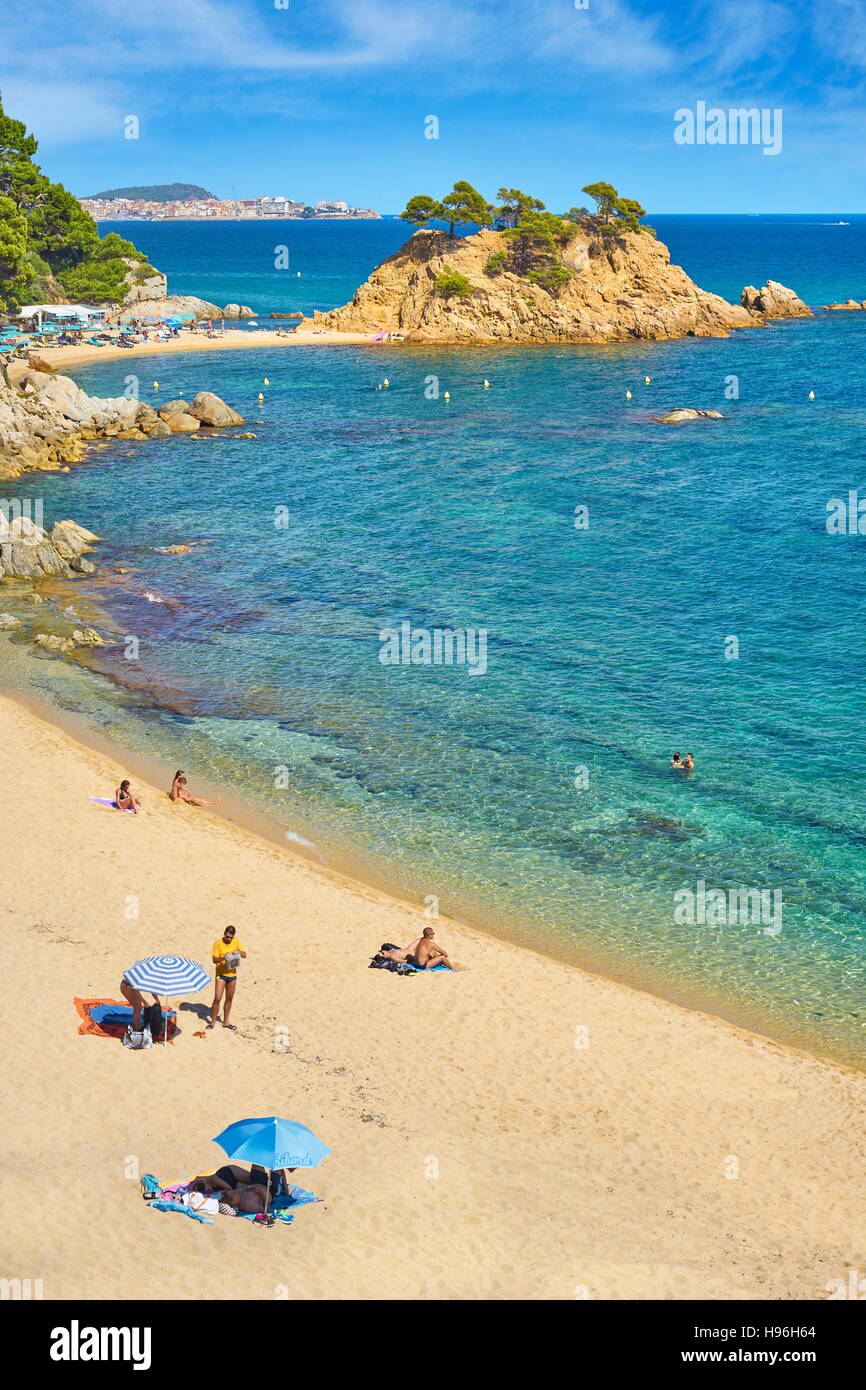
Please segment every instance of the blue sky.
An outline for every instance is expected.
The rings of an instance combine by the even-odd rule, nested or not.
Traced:
[[[866,66],[866,0],[682,0],[590,0],[583,10],[572,0],[114,0],[3,0],[0,87],[7,112],[27,121],[39,138],[42,167],[81,196],[111,186],[181,180],[203,184],[222,197],[280,193],[304,201],[338,197],[393,213],[415,192],[443,193],[457,178],[467,178],[491,197],[502,183],[527,189],[557,210],[582,202],[581,185],[604,178],[655,212],[796,211],[866,211],[862,139]],[[711,106],[782,109],[782,152],[768,157],[758,145],[676,145],[673,113],[701,101]],[[138,117],[139,139],[124,139],[124,117]],[[424,139],[426,116],[439,120],[439,139]]]

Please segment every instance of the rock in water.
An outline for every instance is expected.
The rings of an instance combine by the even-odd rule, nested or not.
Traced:
[[[172,433],[189,433],[197,431],[200,427],[201,422],[190,414],[184,411],[180,411],[163,416],[163,420]]]
[[[811,316],[811,310],[792,290],[773,280],[769,280],[760,290],[752,286],[745,286],[741,294],[741,303],[750,313],[772,319]]]
[[[655,421],[660,423],[677,424],[701,419],[718,420],[725,418],[720,412],[713,410],[705,410],[690,408],[676,408],[663,415],[654,417]]]
[[[227,405],[223,400],[213,393],[205,391],[197,394],[191,406],[187,407],[188,413],[207,426],[215,427],[244,425],[245,421],[243,417]]]

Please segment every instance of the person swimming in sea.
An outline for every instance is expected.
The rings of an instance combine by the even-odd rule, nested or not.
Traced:
[[[693,755],[687,752],[683,766],[686,771],[693,771],[695,764]]]
[[[169,796],[173,802],[181,801],[191,805],[205,807],[211,804],[219,804],[220,798],[215,798],[212,803],[203,798],[193,797],[187,789],[187,780],[185,772],[178,770],[174,776]]]
[[[672,757],[669,766],[678,770],[685,770],[685,765],[679,752],[675,752]]]

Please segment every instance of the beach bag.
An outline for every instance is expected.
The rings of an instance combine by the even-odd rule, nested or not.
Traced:
[[[126,1033],[122,1040],[124,1046],[133,1050],[139,1050],[152,1047],[152,1035],[150,1029],[145,1026],[140,1030],[137,1031],[133,1029],[132,1025],[128,1025]]]

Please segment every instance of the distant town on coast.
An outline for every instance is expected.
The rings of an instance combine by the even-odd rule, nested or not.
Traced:
[[[344,200],[322,201],[311,204],[295,201],[283,195],[221,199],[199,186],[176,184],[108,190],[79,200],[82,206],[96,221],[161,220],[245,220],[298,218],[303,219],[375,219],[381,216],[376,210],[352,206]]]

